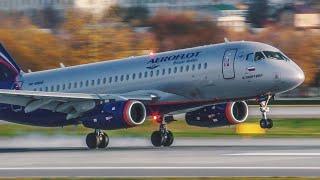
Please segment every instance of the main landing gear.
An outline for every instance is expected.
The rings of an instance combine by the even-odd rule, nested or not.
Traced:
[[[100,148],[98,149],[103,149],[107,147],[109,142],[109,136],[108,138],[107,134],[100,130],[96,129],[95,132],[91,133],[88,134],[86,138],[86,143],[89,149],[95,149]]]
[[[272,120],[267,118],[267,114],[270,110],[270,108],[268,106],[269,101],[270,101],[273,96],[269,95],[268,96],[260,98],[259,100],[258,98],[258,101],[260,105],[260,110],[262,114],[262,119],[260,121],[260,127],[264,129],[271,129],[273,126],[273,122]]]
[[[174,137],[172,132],[167,129],[167,121],[165,120],[172,119],[172,117],[166,117],[164,116],[160,122],[159,131],[154,131],[151,136],[151,141],[153,145],[153,146],[158,147],[163,146],[168,147],[172,145],[174,140]]]

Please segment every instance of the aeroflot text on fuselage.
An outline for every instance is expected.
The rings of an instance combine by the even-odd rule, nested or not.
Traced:
[[[163,62],[172,61],[188,59],[195,58],[199,56],[201,52],[189,52],[191,53],[186,53],[174,55],[161,57],[158,57],[150,59],[147,64],[148,64],[152,63],[151,64]]]

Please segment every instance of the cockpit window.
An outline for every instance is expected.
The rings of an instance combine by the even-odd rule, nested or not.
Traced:
[[[286,60],[289,61],[289,58],[285,55],[282,53],[279,54]]]
[[[267,58],[281,60],[287,60],[287,59],[284,55],[279,52],[267,51],[263,51],[263,52]]]
[[[254,60],[257,61],[264,59],[265,59],[265,57],[262,52],[257,52],[256,51]]]

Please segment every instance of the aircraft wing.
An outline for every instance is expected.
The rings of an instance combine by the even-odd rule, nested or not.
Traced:
[[[154,100],[155,96],[148,94],[139,94],[135,93],[131,94],[97,94],[75,93],[49,92],[36,91],[14,90],[10,90],[0,89],[0,103],[21,106],[25,107],[24,111],[27,113],[32,112],[39,109],[44,109],[67,114],[67,119],[76,118],[80,116],[84,113],[93,109],[96,105],[98,103],[103,101],[104,102],[111,100],[119,101],[124,100],[134,100],[149,101]]]

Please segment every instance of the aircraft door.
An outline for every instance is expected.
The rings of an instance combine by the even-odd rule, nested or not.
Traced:
[[[237,49],[230,49],[225,51],[222,64],[222,71],[224,79],[234,79],[235,77],[235,73],[234,64],[235,58],[237,51]]]

